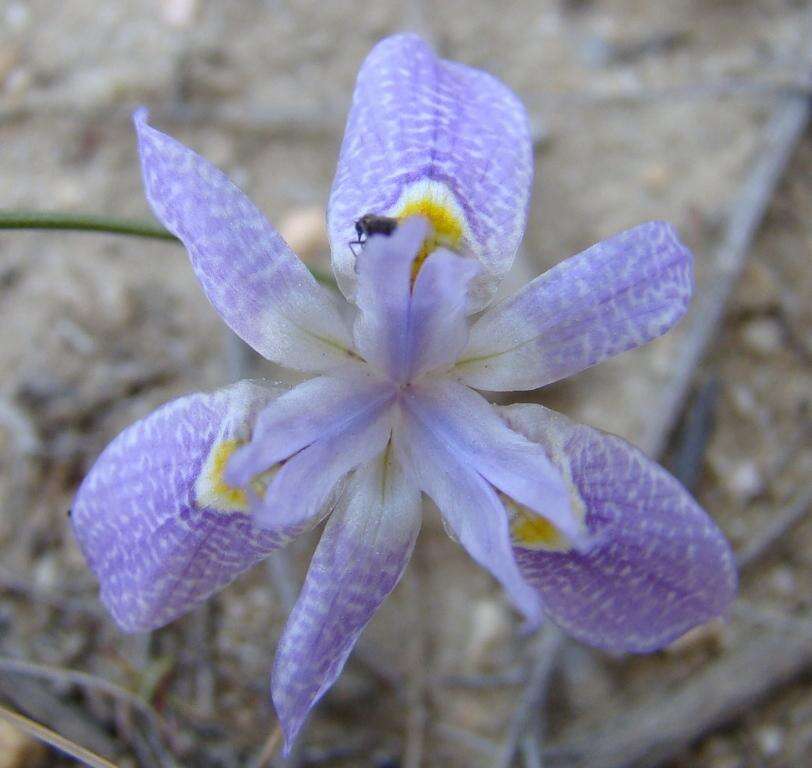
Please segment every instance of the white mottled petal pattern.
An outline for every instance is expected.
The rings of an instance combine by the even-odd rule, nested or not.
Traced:
[[[81,484],[72,509],[72,526],[85,557],[100,582],[102,600],[122,630],[133,632],[154,629],[182,615],[303,529],[278,527],[272,534],[255,528],[243,494],[222,484],[222,467],[236,442],[247,440],[255,414],[282,390],[245,381],[210,394],[193,394],[173,401],[123,431],[104,451]]]
[[[504,84],[482,71],[438,58],[427,43],[412,33],[385,38],[370,52],[359,73],[328,207],[328,223],[334,270],[343,293],[354,300],[356,287],[355,258],[348,244],[355,237],[354,222],[366,213],[393,216],[423,213],[453,242],[443,243],[457,252],[475,255],[484,268],[471,290],[473,306],[485,306],[499,281],[511,266],[524,230],[533,169],[529,123],[522,103]]]
[[[554,267],[495,308],[487,306],[514,257],[523,233],[532,177],[532,149],[526,113],[514,93],[488,74],[438,58],[419,36],[392,35],[375,46],[359,72],[327,214],[336,281],[351,305],[321,286],[259,211],[221,172],[184,145],[148,125],[145,109],[134,114],[146,198],[160,221],[183,242],[208,299],[230,327],[265,358],[308,375],[292,388],[245,381],[220,391],[177,399],[123,431],[103,452],[78,490],[71,517],[78,543],[100,583],[102,600],[123,631],[152,630],[183,614],[275,549],[330,516],[279,645],[271,692],[288,751],[311,710],[336,680],[363,629],[403,574],[419,532],[423,492],[437,505],[449,534],[502,585],[510,602],[536,627],[545,614],[583,642],[618,652],[658,650],[694,626],[725,613],[735,594],[736,574],[731,550],[720,531],[679,482],[623,440],[577,424],[539,405],[495,407],[475,390],[532,390],[665,334],[684,314],[692,291],[692,257],[669,224],[654,221],[613,236]]]
[[[685,314],[692,292],[692,257],[668,223],[652,221],[621,233],[564,261],[541,275],[512,297],[489,309],[471,328],[469,342],[456,368],[458,378],[470,386],[491,391],[531,390],[572,375],[607,358],[642,345],[668,331]]]
[[[420,492],[409,479],[391,450],[386,450],[354,474],[327,525],[312,560],[300,597],[290,616],[277,650],[272,683],[273,700],[289,747],[300,729],[309,711],[338,677],[358,637],[379,606],[399,581],[411,555],[421,522]]]
[[[176,140],[147,125],[147,111],[139,110],[134,117],[146,196],[157,218],[185,244],[194,270],[209,300],[232,330],[264,357],[286,366],[308,372],[325,371],[347,362],[352,343],[350,331],[332,298],[281,238],[254,204],[215,167]]]
[[[537,590],[546,614],[574,636],[587,643],[614,651],[649,652],[667,645],[686,631],[726,612],[735,595],[737,578],[732,553],[722,533],[679,482],[626,441],[572,421],[539,405],[515,405],[501,410],[510,426],[549,448],[564,473],[570,477],[586,511],[586,523],[594,543],[587,551],[551,552],[527,547],[526,542],[514,540],[514,552],[523,576]]]

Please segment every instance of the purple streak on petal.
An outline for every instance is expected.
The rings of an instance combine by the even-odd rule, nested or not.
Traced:
[[[485,568],[501,583],[514,606],[534,625],[541,619],[541,604],[534,592],[523,580],[512,553],[505,509],[492,486],[470,467],[467,456],[458,454],[453,447],[446,444],[420,420],[404,412],[402,421],[395,434],[395,444],[404,466],[411,472],[419,486],[437,505],[451,534],[478,564]]]
[[[521,504],[542,515],[574,541],[582,540],[582,524],[574,514],[569,501],[569,492],[561,475],[542,447],[509,428],[495,410],[481,395],[466,387],[450,380],[434,380],[414,385],[404,399],[405,409],[429,431],[433,433],[437,441],[490,483]]]
[[[471,238],[463,245],[484,264],[482,304],[490,287],[509,269],[524,230],[532,173],[532,149],[528,119],[521,103],[505,85],[484,72],[437,58],[429,46],[414,34],[387,37],[370,52],[359,73],[327,214],[333,261],[339,284],[349,299],[355,297],[355,259],[347,244],[354,238],[354,221],[366,213],[385,214],[396,204],[407,185],[424,180],[440,181],[451,191],[465,214]]]
[[[304,371],[323,371],[347,362],[351,339],[349,331],[330,295],[319,284],[250,200],[217,169],[180,143],[148,125],[146,109],[135,112],[134,118],[147,198],[157,218],[184,243],[189,253],[194,270],[208,298],[229,326],[261,355],[278,363]]]
[[[280,392],[247,381],[210,394],[193,394],[171,402],[126,429],[105,449],[81,485],[72,509],[72,524],[81,549],[101,584],[101,599],[124,631],[144,631],[160,627],[186,612],[276,548],[285,544],[296,532],[279,528],[272,534],[257,530],[246,512],[201,508],[197,505],[195,487],[211,449],[220,440],[244,438],[257,411]]]
[[[467,341],[467,285],[479,270],[478,263],[469,258],[460,257],[444,249],[435,250],[422,265],[412,290],[411,281],[411,265],[426,233],[426,221],[419,216],[405,220],[392,236],[372,236],[358,259],[358,313],[354,329],[356,347],[368,362],[392,381],[402,384],[427,371],[452,365]]]
[[[443,248],[432,253],[421,267],[414,285],[410,311],[410,378],[438,369],[449,367],[456,361],[466,344],[468,336],[467,307],[467,287],[480,270],[478,263],[469,258],[459,257]]]
[[[410,558],[420,525],[421,505],[420,493],[400,467],[392,452],[386,451],[354,474],[328,523],[312,560],[304,586],[280,641],[275,661],[272,684],[273,698],[289,749],[311,709],[338,677],[355,643],[369,620],[399,580]]]
[[[512,297],[489,309],[471,328],[469,343],[458,366],[458,377],[470,386],[491,391],[531,390],[572,375],[611,356],[642,345],[668,331],[684,315],[692,293],[692,257],[667,222],[650,222],[626,231],[600,243],[550,269]]]
[[[427,223],[422,217],[412,217],[401,224],[391,236],[371,236],[358,257],[358,289],[357,302],[359,309],[354,328],[355,345],[361,355],[375,368],[395,381],[403,381],[408,367],[408,349],[411,265],[426,235]]]
[[[527,580],[536,587],[551,618],[583,642],[614,651],[648,652],[665,646],[691,628],[726,612],[736,592],[736,572],[731,550],[722,533],[688,493],[672,476],[622,439],[573,422],[539,405],[521,405],[501,409],[509,424],[535,441],[556,441],[586,508],[586,522],[597,543],[588,553],[560,553],[514,549],[521,570]]]
[[[359,415],[346,424],[343,430],[310,445],[285,462],[274,477],[263,499],[255,501],[255,521],[259,527],[272,530],[311,525],[329,510],[329,502],[339,482],[347,473],[381,453],[389,440],[392,429],[392,398]]]
[[[351,365],[329,374],[303,382],[273,401],[259,414],[250,443],[238,449],[230,459],[225,476],[227,481],[237,487],[246,487],[254,477],[316,441],[338,434],[357,419],[377,410],[393,394],[392,385],[375,377],[366,366]]]

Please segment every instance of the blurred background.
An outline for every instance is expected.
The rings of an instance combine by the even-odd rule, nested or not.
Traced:
[[[547,630],[526,638],[498,587],[428,518],[407,576],[370,625],[337,685],[323,700],[288,765],[389,768],[507,766],[734,768],[812,765],[812,529],[808,518],[812,461],[812,139],[807,128],[812,68],[810,4],[796,0],[549,0],[413,2],[150,0],[0,0],[0,208],[89,212],[148,218],[129,117],[134,105],[148,104],[155,122],[226,170],[313,265],[327,266],[323,214],[357,68],[378,38],[407,28],[425,34],[443,55],[488,70],[505,80],[525,101],[535,128],[536,177],[529,226],[512,285],[622,229],[653,218],[672,220],[696,254],[697,292],[688,318],[669,336],[533,396],[581,421],[621,434],[664,462],[689,486],[731,539],[741,564],[741,596],[728,622],[704,627],[654,656],[613,658]],[[267,688],[276,640],[303,577],[314,540],[304,540],[245,575],[198,611],[149,636],[124,636],[105,614],[65,517],[77,485],[105,444],[122,428],[180,393],[217,387],[247,374],[276,376],[231,339],[198,288],[182,249],[172,244],[95,234],[1,232],[0,254],[0,702],[122,766],[257,767],[284,763],[262,751],[274,721]],[[0,768],[73,765],[0,720]]]

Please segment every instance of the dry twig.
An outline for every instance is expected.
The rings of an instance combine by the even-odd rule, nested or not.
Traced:
[[[218,104],[178,102],[153,103],[151,113],[155,121],[193,125],[215,125],[234,133],[262,135],[273,134],[275,138],[318,139],[336,135],[342,130],[347,108],[346,99],[338,103],[327,103],[318,107],[242,104]],[[804,97],[812,93],[812,84],[808,78],[793,78],[779,72],[759,79],[724,79],[713,82],[690,83],[654,88],[631,86],[561,91],[535,91],[535,100],[544,105],[544,112],[588,106],[619,106],[680,101],[716,100],[723,98],[771,99],[779,96]],[[106,124],[114,121],[129,122],[136,105],[111,105],[106,103],[78,109],[74,101],[60,101],[49,93],[31,95],[22,102],[0,110],[0,124],[30,120],[69,119],[74,120],[103,119]]]
[[[250,762],[250,768],[265,768],[270,764],[282,741],[282,733],[281,726],[277,723],[266,739],[260,752],[255,759]]]
[[[499,749],[498,745],[492,741],[469,730],[443,721],[432,723],[433,731],[447,740],[461,746],[468,751],[479,755],[488,761],[489,766],[497,756]]]
[[[149,742],[155,745],[165,765],[173,764],[171,757],[157,735],[169,727],[161,716],[146,700],[122,687],[97,676],[84,672],[38,664],[8,657],[0,657],[0,672],[9,673],[35,677],[57,683],[76,685],[86,689],[93,690],[109,695],[118,702],[124,703],[143,716],[155,735]]]
[[[56,732],[12,710],[0,705],[0,718],[4,719],[22,731],[35,738],[62,752],[92,768],[117,768],[114,764],[102,757],[68,739]]]
[[[519,685],[525,681],[526,677],[525,671],[518,667],[506,669],[502,672],[490,674],[464,675],[448,675],[440,676],[430,681],[432,686],[438,688],[458,688],[475,690],[510,687]]]
[[[533,660],[527,683],[509,724],[506,736],[498,757],[493,764],[493,768],[509,768],[525,736],[532,717],[541,714],[549,683],[563,639],[561,632],[553,625],[548,623],[542,630],[533,648]]]
[[[784,98],[772,115],[765,132],[762,152],[740,192],[728,221],[724,237],[716,253],[714,274],[707,289],[688,319],[688,327],[674,366],[675,373],[670,379],[652,412],[659,417],[651,420],[640,442],[645,452],[655,457],[661,455],[678,419],[697,367],[719,329],[729,297],[743,269],[753,239],[762,221],[794,149],[808,122],[810,113],[809,95],[805,93]]]
[[[772,607],[756,604],[744,599],[740,598],[735,603],[732,610],[735,616],[751,623],[772,628],[779,628],[798,632],[812,637],[812,620],[789,613],[783,612]]]
[[[675,477],[690,491],[694,491],[700,476],[706,449],[714,426],[714,415],[720,392],[719,380],[714,376],[698,385],[698,386],[679,430],[668,465]]]
[[[409,614],[410,637],[408,675],[405,694],[408,710],[405,745],[403,759],[403,768],[418,768],[422,765],[427,717],[425,701],[426,672],[425,651],[426,632],[423,622],[423,613],[419,605],[421,591],[418,570],[418,558],[415,557],[404,581],[407,588],[406,596]]]
[[[798,623],[793,621],[793,626],[779,625],[764,633],[744,640],[742,644],[666,696],[659,692],[652,698],[607,720],[600,730],[586,729],[553,746],[544,756],[551,765],[566,763],[567,768],[655,768],[664,764],[702,736],[736,719],[782,685],[812,667],[812,635],[797,631]],[[806,623],[812,620],[809,616],[798,618],[798,622]]]
[[[799,492],[793,501],[776,515],[763,531],[750,541],[736,556],[737,567],[740,571],[749,567],[766,555],[784,536],[808,514],[812,508],[812,485]]]
[[[18,709],[40,722],[45,724],[67,739],[84,745],[95,753],[107,756],[115,755],[119,748],[115,741],[100,727],[98,723],[76,707],[69,706],[39,683],[35,681],[22,679],[17,675],[3,673],[0,677],[0,694]]]
[[[31,602],[40,603],[52,609],[63,611],[67,613],[84,615],[97,619],[103,616],[102,608],[95,602],[83,599],[76,593],[66,593],[43,589],[16,575],[0,565],[0,591],[6,591],[20,596]]]

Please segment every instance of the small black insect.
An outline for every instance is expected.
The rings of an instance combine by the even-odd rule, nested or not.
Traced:
[[[356,240],[350,242],[349,245],[354,255],[358,257],[358,252],[355,247],[361,247],[370,235],[378,234],[389,236],[394,232],[398,225],[398,220],[395,218],[368,213],[362,216],[355,222]]]

